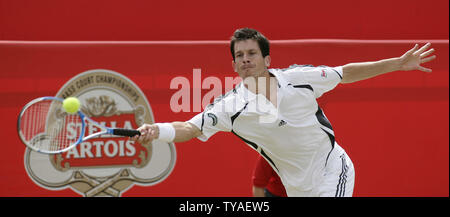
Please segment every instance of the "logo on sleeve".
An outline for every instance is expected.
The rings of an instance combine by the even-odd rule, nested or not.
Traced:
[[[282,126],[286,125],[288,123],[286,121],[282,120],[281,120],[278,125],[279,126],[281,127]]]
[[[212,125],[213,126],[215,126],[217,123],[217,116],[212,113],[207,113],[207,116],[211,118],[213,122]]]

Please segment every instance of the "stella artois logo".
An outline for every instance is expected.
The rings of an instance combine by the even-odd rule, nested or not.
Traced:
[[[144,145],[132,141],[125,137],[120,137],[109,135],[104,135],[100,137],[88,140],[61,154],[50,155],[39,153],[27,148],[25,152],[25,167],[28,174],[33,181],[42,187],[51,190],[58,190],[66,188],[70,188],[81,195],[89,197],[96,196],[119,196],[135,184],[146,186],[157,184],[165,179],[171,172],[175,166],[176,154],[174,144],[155,140],[152,144]],[[109,127],[135,129],[145,123],[154,123],[152,111],[148,101],[140,89],[130,80],[119,73],[108,70],[90,70],[76,76],[67,82],[59,91],[56,96],[63,98],[74,96],[81,100],[83,112],[94,120]],[[87,124],[86,133],[87,135],[100,131],[97,127]]]

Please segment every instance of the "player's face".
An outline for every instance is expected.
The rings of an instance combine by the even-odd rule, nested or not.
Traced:
[[[240,77],[244,79],[250,76],[254,77],[258,77],[262,76],[267,73],[267,69],[270,65],[270,56],[263,57],[257,41],[250,39],[249,40],[239,41],[234,44],[235,51],[235,60],[233,64],[234,71],[238,73]]]

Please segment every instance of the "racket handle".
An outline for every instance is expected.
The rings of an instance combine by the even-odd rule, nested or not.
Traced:
[[[113,129],[113,135],[124,136],[132,137],[136,135],[139,135],[140,137],[141,133],[139,131],[130,129],[124,129],[116,128],[118,129]]]

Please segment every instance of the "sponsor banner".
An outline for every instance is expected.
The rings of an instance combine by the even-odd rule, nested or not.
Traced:
[[[167,143],[155,140],[150,144],[140,144],[127,138],[110,135],[104,135],[97,138],[91,139],[84,142],[64,153],[51,155],[39,153],[26,148],[25,153],[25,168],[30,178],[41,187],[51,190],[58,190],[69,188],[81,195],[89,197],[96,196],[119,196],[136,184],[146,186],[153,185],[163,181],[173,170],[176,159],[176,151],[173,143]],[[81,110],[94,120],[105,126],[130,129],[135,129],[145,123],[153,123],[154,119],[149,102],[138,86],[126,77],[114,71],[100,69],[86,71],[74,77],[61,87],[55,97],[66,98],[70,96],[77,97],[81,102]],[[81,130],[81,124],[67,123],[65,131],[68,137],[78,134]],[[88,124],[85,129],[87,135],[100,131],[98,127]]]

